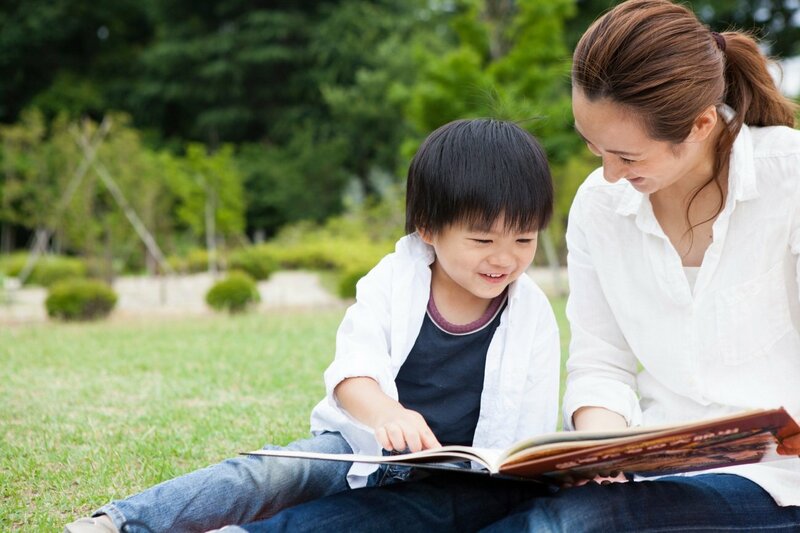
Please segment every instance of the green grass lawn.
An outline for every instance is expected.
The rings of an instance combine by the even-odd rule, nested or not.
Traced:
[[[335,331],[343,311],[281,313],[132,323],[103,323],[84,325],[52,324],[0,329],[0,518],[0,531],[59,531],[65,522],[86,514],[111,499],[120,498],[162,481],[270,442],[284,444],[308,433],[308,414],[323,393],[322,373],[333,355]],[[563,318],[563,300],[553,302],[562,328],[562,353],[566,348],[567,331]]]

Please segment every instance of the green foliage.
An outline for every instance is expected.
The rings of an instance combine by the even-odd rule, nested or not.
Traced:
[[[13,122],[21,111],[35,99],[54,115],[67,110],[78,116],[85,113],[102,113],[109,107],[117,107],[130,92],[137,72],[136,63],[143,46],[149,41],[153,30],[150,18],[151,3],[129,0],[99,3],[89,0],[8,0],[0,3],[0,25],[3,29],[0,58],[0,122]]]
[[[275,247],[268,245],[259,245],[245,248],[234,251],[230,256],[229,265],[231,269],[242,271],[246,273],[256,280],[266,280],[277,270],[279,263]]]
[[[236,313],[245,311],[251,305],[261,300],[255,283],[252,277],[243,272],[233,271],[228,274],[226,278],[214,284],[208,292],[206,296],[206,301],[211,308],[220,311],[227,311],[231,313]]]
[[[240,235],[244,229],[244,200],[242,179],[233,157],[233,147],[228,144],[210,155],[205,146],[196,143],[192,143],[187,146],[185,157],[180,158],[167,153],[160,154],[159,158],[166,182],[176,201],[176,211],[178,222],[185,226],[197,237],[206,235],[209,209],[213,214],[214,233],[219,235],[228,236]]]
[[[198,248],[194,248],[184,255],[172,255],[167,260],[173,270],[180,273],[187,274],[206,272],[209,270],[209,254],[206,249]],[[217,260],[217,268],[221,267],[221,261]]]
[[[32,229],[55,223],[48,215],[57,202],[59,182],[55,159],[59,157],[47,142],[47,128],[43,114],[35,109],[22,114],[18,123],[9,125],[0,125],[0,135],[3,178],[0,182],[0,221],[15,224]]]
[[[293,133],[287,144],[280,146],[245,145],[242,149],[239,160],[248,193],[248,219],[253,229],[263,229],[273,234],[280,226],[305,219],[319,222],[342,211],[342,190],[349,178],[342,168],[344,144],[341,140],[325,141],[315,140],[311,131],[299,129]]]
[[[306,47],[315,19],[317,7],[314,2],[301,6],[276,6],[265,8],[250,2],[229,1],[210,3],[200,7],[195,3],[171,0],[153,4],[158,31],[156,39],[142,52],[139,78],[131,95],[131,106],[140,111],[149,126],[187,138],[214,143],[219,140],[233,142],[257,138],[303,115],[312,116],[318,98],[307,75],[310,58]]]
[[[67,279],[82,278],[87,275],[88,269],[86,262],[78,258],[52,255],[46,255],[39,258],[32,271],[26,280],[26,284],[50,287],[56,283]],[[25,253],[16,253],[4,257],[0,256],[0,272],[10,277],[18,277],[27,263],[29,255]]]
[[[563,164],[580,144],[572,129],[569,94],[569,51],[565,45],[564,32],[565,21],[574,14],[573,0],[523,0],[511,2],[469,0],[458,3],[460,9],[452,19],[452,26],[459,45],[443,54],[421,51],[420,56],[424,66],[417,82],[412,88],[407,113],[418,132],[415,142],[405,145],[410,154],[424,135],[436,127],[455,119],[483,116],[522,121],[522,125],[538,136],[552,161]]]
[[[92,320],[102,318],[108,315],[114,307],[117,301],[117,296],[113,289],[106,284],[96,280],[78,279],[57,282],[52,286],[45,303],[47,311],[49,316],[66,320]]]

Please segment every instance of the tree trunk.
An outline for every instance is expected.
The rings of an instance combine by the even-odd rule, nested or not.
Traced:
[[[0,253],[8,254],[13,250],[15,243],[14,234],[14,230],[12,226],[7,222],[3,222],[0,226]]]

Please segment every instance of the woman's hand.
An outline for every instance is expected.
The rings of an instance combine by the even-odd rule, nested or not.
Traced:
[[[623,429],[629,427],[626,420],[622,415],[601,407],[587,406],[579,408],[573,415],[573,423],[576,430],[585,431],[599,431]],[[599,474],[591,478],[571,478],[562,483],[563,488],[583,486],[589,483],[594,483],[605,485],[612,483],[623,483],[629,481],[623,472],[612,472],[608,473]]]
[[[800,456],[800,434],[796,434],[789,437],[787,437],[781,440],[777,449],[777,452],[782,455],[795,455]]]
[[[612,472],[608,474],[599,474],[591,478],[566,478],[561,484],[562,488],[580,487],[589,483],[594,483],[602,485],[607,485],[613,483],[625,483],[630,480],[621,472]]]

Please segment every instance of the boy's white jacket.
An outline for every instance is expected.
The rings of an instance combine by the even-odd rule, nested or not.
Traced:
[[[430,293],[431,273],[430,266],[435,258],[433,248],[423,242],[416,233],[397,241],[395,252],[386,256],[357,285],[356,302],[347,311],[337,333],[335,359],[324,374],[327,395],[311,412],[311,430],[315,435],[325,431],[339,431],[357,454],[380,455],[381,450],[372,430],[346,414],[338,405],[333,395],[334,388],[345,378],[363,376],[375,379],[385,394],[394,399],[399,398],[395,378],[417,339],[425,315]],[[560,361],[560,344],[557,324],[550,304],[542,290],[524,273],[509,288],[508,302],[487,353],[480,413],[473,441],[475,448],[506,448],[519,439],[556,430]],[[347,475],[351,488],[364,486],[369,475],[376,469],[376,465],[354,464]]]

